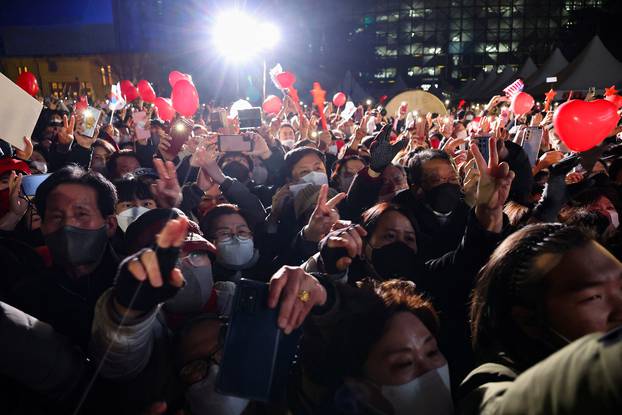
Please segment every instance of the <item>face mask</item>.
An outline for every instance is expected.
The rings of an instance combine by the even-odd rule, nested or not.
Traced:
[[[55,263],[61,265],[77,266],[97,263],[102,257],[108,242],[108,236],[106,232],[106,226],[93,230],[83,229],[70,226],[66,226],[51,234],[44,236],[45,241]]]
[[[165,310],[176,313],[188,313],[197,312],[203,309],[204,305],[209,301],[211,295],[214,282],[213,281],[212,270],[211,266],[205,266],[195,267],[182,263],[180,268],[185,281],[186,282],[182,289],[171,299],[165,303]]]
[[[612,226],[617,229],[619,226],[619,218],[618,214],[616,210],[607,210],[607,211],[609,215]]]
[[[428,414],[441,415],[448,415],[453,414],[453,406],[450,388],[450,384],[448,366],[446,365],[437,369],[431,370],[407,383],[399,386],[382,386],[382,394],[393,406],[395,415],[407,415],[411,414],[424,415]]]
[[[466,139],[468,134],[466,130],[461,130],[456,133],[456,138],[461,139]]]
[[[379,248],[374,248],[372,252],[371,263],[376,271],[382,279],[401,278],[412,278],[419,268],[416,264],[417,260],[417,254],[406,244],[400,241],[397,241]]]
[[[239,415],[245,410],[249,402],[245,399],[220,394],[215,391],[215,383],[219,369],[218,365],[212,365],[209,369],[208,374],[204,379],[190,386],[186,394],[186,401],[188,402],[192,414],[200,415],[204,414],[215,415]]]
[[[282,145],[286,147],[291,149],[294,147],[295,143],[296,142],[292,139],[287,139],[285,140],[280,140]]]
[[[253,179],[255,183],[262,185],[266,183],[268,178],[268,173],[267,169],[263,166],[259,165],[256,164],[253,169]]]
[[[217,242],[218,258],[221,263],[225,265],[230,265],[236,267],[242,266],[248,263],[254,257],[254,244],[252,238],[246,239],[241,239],[236,236],[225,241]]]
[[[234,161],[227,163],[223,169],[223,173],[227,176],[234,178],[243,183],[247,182],[249,178],[249,170],[246,166],[241,163]]]
[[[46,174],[48,170],[47,164],[45,162],[39,161],[31,161],[31,163],[32,167],[33,167],[41,173],[39,174]]]
[[[301,177],[301,181],[305,183],[314,184],[320,186],[324,184],[328,184],[328,179],[326,173],[317,171],[312,171]]]
[[[118,225],[124,233],[131,223],[132,223],[140,216],[144,213],[150,210],[150,209],[143,207],[133,207],[126,210],[117,215],[116,216]]]
[[[453,211],[459,203],[462,195],[460,185],[449,183],[445,183],[429,190],[424,193],[426,202],[432,210],[441,214],[447,214]]]
[[[330,145],[328,148],[327,153],[334,155],[336,155],[338,151],[338,150],[336,145]]]

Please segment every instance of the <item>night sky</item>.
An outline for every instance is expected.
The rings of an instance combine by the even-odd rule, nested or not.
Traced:
[[[113,19],[112,8],[110,0],[63,0],[59,1],[41,0],[28,0],[26,1],[6,1],[2,6],[2,11],[0,14],[0,26],[32,26],[64,24],[113,24]]]

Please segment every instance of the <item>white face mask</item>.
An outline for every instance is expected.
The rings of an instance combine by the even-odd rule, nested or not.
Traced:
[[[289,189],[293,196],[294,197],[303,189],[310,185],[316,185],[320,186],[328,183],[328,179],[326,173],[315,171],[308,173],[300,179],[301,183],[290,185]]]
[[[32,166],[40,172],[40,174],[46,174],[48,170],[48,167],[46,163],[41,161],[31,161]]]
[[[144,213],[150,210],[150,209],[140,206],[142,207],[133,207],[122,212],[116,216],[118,225],[124,233],[131,223],[132,223],[140,216]]]
[[[405,384],[396,386],[382,386],[382,394],[393,406],[395,415],[408,415],[412,414],[423,415],[448,415],[453,414],[453,403],[451,393],[448,366],[444,365],[443,367],[432,370],[420,376]]]
[[[327,153],[334,155],[336,155],[338,151],[337,146],[338,145],[330,145],[328,148]]]
[[[236,267],[242,266],[250,262],[254,255],[254,244],[252,238],[246,239],[240,239],[237,235],[227,240],[221,242],[217,242],[218,257],[221,263],[225,265],[230,265]]]
[[[461,139],[466,139],[467,137],[467,131],[465,130],[461,130],[456,133],[456,138]]]
[[[617,229],[619,226],[619,218],[618,214],[616,210],[609,210],[606,212],[608,212],[611,222],[612,226]]]
[[[307,173],[305,176],[301,177],[301,181],[307,183],[316,185],[320,186],[324,184],[328,184],[328,179],[326,173],[318,171],[314,171]]]
[[[280,140],[282,145],[290,149],[294,148],[295,142],[293,139],[287,139],[285,140]]]
[[[202,380],[192,385],[186,392],[186,401],[188,402],[192,414],[201,415],[205,414],[214,415],[238,415],[242,413],[248,405],[249,401],[245,399],[219,394],[215,389],[215,384],[219,369],[218,365],[212,365],[209,369],[206,377]]]

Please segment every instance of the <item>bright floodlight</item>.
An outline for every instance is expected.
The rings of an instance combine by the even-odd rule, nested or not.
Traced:
[[[215,46],[224,57],[236,61],[241,61],[252,57],[261,51],[275,46],[280,37],[278,29],[270,23],[257,21],[256,19],[237,10],[233,10],[225,13],[219,16],[213,29],[213,41]]]

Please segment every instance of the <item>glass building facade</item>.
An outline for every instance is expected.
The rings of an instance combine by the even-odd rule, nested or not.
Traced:
[[[349,25],[347,36],[349,46],[355,50],[364,49],[368,55],[372,53],[374,58],[359,62],[360,68],[357,73],[362,82],[371,85],[391,84],[399,76],[412,86],[424,83],[457,83],[476,77],[481,71],[502,70],[508,65],[517,69],[529,55],[537,62],[542,62],[559,42],[562,33],[572,31],[574,11],[603,6],[603,0],[386,0],[370,2],[358,0],[343,8],[343,12]]]

